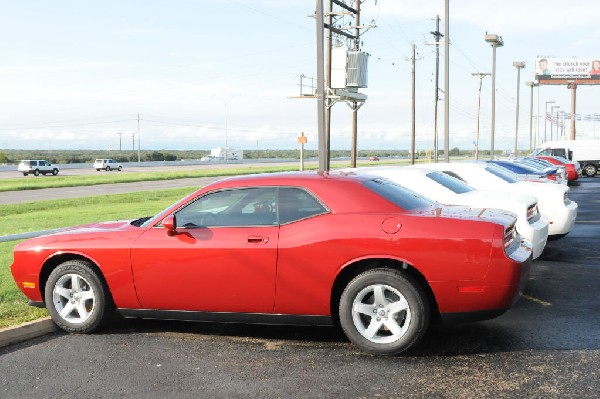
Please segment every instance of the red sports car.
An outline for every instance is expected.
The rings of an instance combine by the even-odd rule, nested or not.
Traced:
[[[105,325],[116,312],[126,317],[316,325],[340,324],[349,339],[365,351],[378,354],[396,354],[412,348],[424,334],[432,317],[455,318],[463,315],[481,319],[497,316],[512,306],[526,282],[531,262],[531,247],[514,232],[515,217],[502,211],[440,206],[382,178],[290,173],[237,177],[210,184],[153,217],[88,225],[25,241],[15,247],[12,271],[15,281],[33,305],[46,306],[55,323],[68,332],[89,333]]]
[[[554,156],[536,156],[535,158],[543,159],[555,165],[565,166],[566,171],[568,180],[570,181],[577,180],[582,173],[581,168],[578,163],[576,164],[570,161],[565,158]]]

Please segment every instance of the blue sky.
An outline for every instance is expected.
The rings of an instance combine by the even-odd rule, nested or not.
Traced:
[[[308,148],[317,149],[315,100],[287,98],[298,93],[299,74],[316,76],[315,21],[307,16],[315,11],[315,0],[119,0],[10,0],[0,0],[0,129],[0,149],[80,149],[119,150],[119,131],[123,149],[129,151],[140,114],[141,149],[208,149],[224,145],[226,131],[229,146],[238,149],[296,148],[295,138],[302,131],[308,136]],[[599,58],[600,26],[600,3],[585,1],[526,0],[484,1],[450,0],[450,147],[472,148],[476,125],[478,79],[471,72],[491,72],[492,48],[483,39],[486,32],[502,34],[506,45],[497,51],[496,149],[509,149],[513,147],[516,109],[516,71],[511,62],[524,60],[528,66],[521,72],[520,148],[528,148],[530,89],[523,84],[532,78],[536,56]],[[361,90],[370,97],[359,113],[359,149],[408,148],[410,141],[410,54],[412,42],[418,46],[416,107],[417,149],[432,148],[435,56],[429,32],[435,29],[434,15],[444,16],[444,0],[365,0],[361,22],[378,25],[362,35],[363,50],[371,54],[369,62],[369,88]],[[350,149],[351,111],[344,103],[333,106],[332,149]],[[483,81],[480,149],[489,148],[491,109],[491,78]],[[599,87],[579,86],[577,99],[578,113],[600,113]],[[540,111],[543,115],[545,101],[554,101],[565,110],[570,110],[570,91],[565,87],[540,87]],[[592,137],[594,128],[590,122],[578,123],[578,137]],[[440,101],[440,133],[443,129],[443,105]],[[595,131],[600,138],[600,122]],[[533,108],[537,114],[537,96]]]

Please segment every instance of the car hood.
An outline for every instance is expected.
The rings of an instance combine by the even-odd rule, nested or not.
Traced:
[[[69,234],[76,234],[93,233],[113,231],[120,231],[129,230],[135,227],[130,223],[134,220],[100,222],[71,227],[66,228],[62,229],[58,232],[52,235]]]

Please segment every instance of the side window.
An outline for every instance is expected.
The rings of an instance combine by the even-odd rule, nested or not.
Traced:
[[[550,149],[546,149],[540,153],[542,154],[540,155],[546,156],[550,156],[552,155],[552,151],[554,150]]]
[[[46,161],[39,161],[39,166],[46,166]]]
[[[327,213],[328,211],[313,195],[302,189],[287,187],[279,188],[279,220],[280,224],[284,224],[308,218],[320,214]]]
[[[198,199],[175,213],[178,227],[186,228],[213,227],[232,227],[277,225],[277,213],[276,205],[277,193],[277,187],[262,187],[260,188],[249,188],[219,191],[210,193]]]
[[[560,156],[566,158],[566,152],[564,148],[557,148],[552,150],[553,154],[552,155]]]

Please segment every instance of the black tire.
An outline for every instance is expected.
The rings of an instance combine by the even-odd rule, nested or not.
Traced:
[[[87,333],[95,331],[106,325],[113,317],[115,308],[109,291],[105,284],[87,261],[72,260],[63,263],[54,269],[47,280],[45,287],[45,304],[54,323],[67,332],[76,333]]]
[[[595,176],[597,172],[597,168],[595,165],[591,164],[588,164],[584,166],[583,171],[587,177],[593,177]]]
[[[28,173],[24,172],[23,173],[24,176],[28,176]]]
[[[37,168],[34,172],[35,177],[36,176],[39,176],[40,172]]]
[[[404,352],[415,346],[421,339],[428,328],[430,316],[430,310],[427,297],[420,285],[409,276],[399,271],[391,269],[373,269],[357,276],[347,285],[340,299],[339,308],[340,323],[345,334],[356,346],[369,353],[380,355],[396,355]],[[376,298],[376,290],[381,297]],[[377,303],[379,298],[382,303]],[[373,327],[370,332],[369,326]]]
[[[55,177],[59,172],[59,170],[55,168],[54,168],[52,172],[52,173]]]
[[[112,171],[111,170],[110,166],[106,166],[105,170],[108,172]]]
[[[119,173],[122,169],[122,166],[119,166],[118,169]]]
[[[98,173],[101,169],[100,168],[96,168],[96,170]]]

